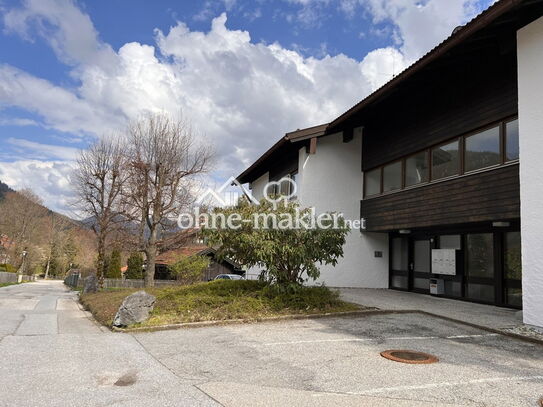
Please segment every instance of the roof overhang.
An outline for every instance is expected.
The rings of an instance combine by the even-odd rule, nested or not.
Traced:
[[[397,86],[445,54],[472,35],[515,7],[522,3],[526,4],[539,2],[539,0],[500,0],[473,19],[465,25],[454,30],[450,36],[401,73],[331,122],[327,128],[327,132],[339,131],[352,118],[359,113],[366,107],[392,93]]]
[[[326,135],[326,130],[329,124],[320,124],[322,125],[315,126],[286,133],[283,137],[282,137],[250,166],[235,178],[241,183],[245,183],[250,182],[262,175],[262,167],[267,165],[267,163],[275,157],[282,156],[287,150],[294,149],[298,149],[300,145],[294,145],[294,144],[303,142],[312,138]]]

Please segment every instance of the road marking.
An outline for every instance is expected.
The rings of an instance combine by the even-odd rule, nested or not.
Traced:
[[[359,392],[348,392],[345,394],[358,395],[367,395],[383,393],[387,393],[393,391],[416,390],[420,390],[444,387],[464,386],[467,385],[502,382],[539,380],[543,380],[543,376],[539,375],[535,376],[502,377],[486,378],[455,382],[448,382],[432,383],[420,385],[388,387],[377,388]]]
[[[448,339],[465,339],[500,336],[496,333],[492,333],[488,334],[461,335],[447,336],[422,336],[400,337],[371,338],[343,338],[333,339],[311,340],[290,341],[280,342],[272,342],[261,344],[264,346],[289,345],[301,344],[316,343],[352,342],[365,342],[380,341],[409,340],[425,340]]]

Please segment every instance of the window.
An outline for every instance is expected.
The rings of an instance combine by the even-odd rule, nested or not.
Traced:
[[[388,165],[384,167],[383,172],[383,192],[387,192],[395,190],[401,189],[402,185],[402,163],[403,162],[399,161]]]
[[[505,275],[506,279],[521,280],[522,278],[521,247],[520,232],[508,232],[505,236]]]
[[[459,174],[459,140],[437,147],[432,150],[432,179],[435,180]]]
[[[470,277],[490,278],[494,278],[494,268],[493,245],[493,233],[482,233],[480,234],[468,234],[466,238],[467,266],[467,272]]]
[[[280,187],[279,191],[275,190],[274,191],[276,195],[278,191],[278,195],[282,196],[287,197],[291,200],[295,200],[296,196],[292,194],[298,193],[298,186],[297,182],[298,178],[298,173],[299,172],[295,171],[291,173],[284,176],[283,178],[289,179],[295,183],[296,183],[296,192],[294,186],[291,181],[284,180],[280,183]]]
[[[501,163],[500,146],[500,126],[495,127],[465,138],[465,171],[467,172],[499,164]]]
[[[405,188],[421,186],[427,183],[460,176],[477,170],[492,169],[496,166],[507,164],[515,164],[519,157],[519,137],[518,119],[503,120],[486,130],[457,137],[454,141],[450,141],[407,156],[364,173],[364,197],[369,197],[385,193],[401,190]]]
[[[374,170],[366,172],[365,175],[365,196],[369,196],[374,195],[381,193],[381,168],[379,168]]]
[[[422,152],[407,158],[405,162],[406,167],[405,168],[405,185],[406,187],[429,181],[428,180],[428,152]]]
[[[506,148],[505,157],[506,161],[519,160],[519,134],[518,119],[506,123],[505,129],[505,133],[506,143],[505,141]]]

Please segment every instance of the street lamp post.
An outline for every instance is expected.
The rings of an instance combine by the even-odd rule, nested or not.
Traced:
[[[25,263],[27,254],[28,254],[26,250],[23,250],[21,254],[22,258],[22,262],[20,267],[18,271],[18,283],[20,283],[22,282],[25,266],[26,265]]]

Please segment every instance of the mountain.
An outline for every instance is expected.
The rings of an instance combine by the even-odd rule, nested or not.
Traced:
[[[13,192],[13,190],[6,184],[1,181],[0,182],[0,199],[2,199],[5,194],[5,193],[9,192]]]

